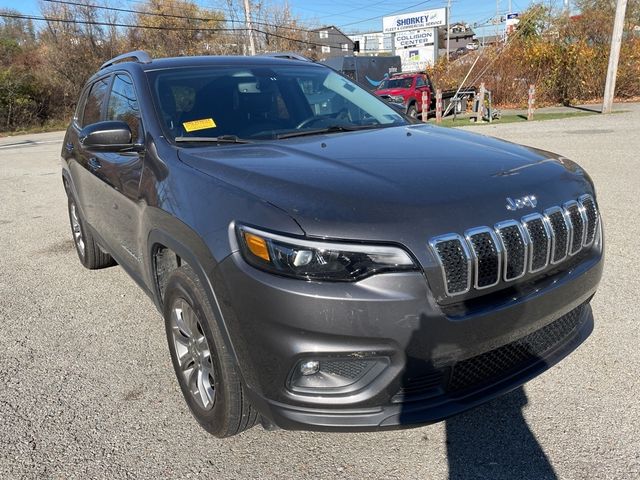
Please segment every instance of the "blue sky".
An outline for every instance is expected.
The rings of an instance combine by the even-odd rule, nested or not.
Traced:
[[[375,0],[288,0],[294,13],[305,22],[316,24],[336,25],[346,33],[361,31],[381,30],[382,24],[381,17],[396,12],[408,12],[425,10],[446,6],[447,0]],[[452,0],[451,21],[484,22],[496,13],[496,0]],[[0,8],[11,8],[27,14],[39,14],[38,0],[0,0]],[[112,6],[134,9],[139,6],[140,0],[121,0],[108,3]],[[522,11],[534,1],[530,0],[511,0],[513,11]],[[200,5],[213,7],[226,3],[221,0],[195,0]],[[508,10],[509,0],[501,0],[500,5],[502,14]],[[494,26],[485,27],[488,33],[495,30]],[[90,0],[96,4],[105,4],[99,0]],[[561,0],[552,0],[551,3],[562,4]],[[271,3],[280,3],[280,0],[271,0]],[[241,5],[240,0],[236,2]]]

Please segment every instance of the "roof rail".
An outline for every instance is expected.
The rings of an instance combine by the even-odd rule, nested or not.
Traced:
[[[100,70],[121,62],[133,59],[134,60],[139,63],[151,63],[152,59],[148,53],[141,50],[137,50],[120,55],[113,58],[102,64]]]
[[[310,62],[313,62],[313,60],[309,58],[294,52],[273,52],[271,53],[264,53],[256,56],[268,57],[281,58],[295,60]]]

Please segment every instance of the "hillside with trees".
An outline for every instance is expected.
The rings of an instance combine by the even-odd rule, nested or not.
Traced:
[[[40,15],[25,15],[13,10],[0,10],[0,133],[32,127],[62,127],[71,115],[80,90],[89,76],[106,60],[126,51],[141,49],[149,51],[154,56],[247,54],[247,36],[241,3],[228,0],[224,11],[205,8],[189,0],[145,0],[134,3],[94,3],[90,0],[43,0]],[[466,85],[478,85],[483,80],[492,91],[497,105],[521,105],[526,102],[529,83],[536,85],[539,104],[597,101],[603,94],[615,5],[614,0],[577,0],[578,13],[570,16],[541,4],[535,5],[525,12],[517,29],[506,42],[482,49],[449,64],[444,58],[429,71],[439,87],[445,89],[459,87],[476,57],[480,56]],[[287,3],[269,6],[255,2],[254,7],[254,30],[258,52],[291,51],[313,56],[309,32],[310,26],[302,24]],[[619,99],[640,98],[640,0],[629,0],[616,94]]]

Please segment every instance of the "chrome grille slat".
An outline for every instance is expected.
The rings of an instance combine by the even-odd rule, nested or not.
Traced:
[[[529,243],[529,238],[521,223],[514,220],[509,220],[495,225],[495,230],[503,248],[504,265],[503,272],[503,278],[505,282],[513,281],[524,276],[527,270],[527,259]]]
[[[430,243],[442,270],[442,274],[445,281],[445,290],[448,296],[460,295],[468,292],[471,287],[471,256],[465,241],[460,235],[454,234],[450,234],[433,238]]]
[[[589,195],[583,195],[577,200],[582,207],[585,213],[587,221],[587,225],[585,229],[585,233],[584,246],[586,247],[591,245],[595,239],[598,226],[599,218],[598,212],[593,198]]]
[[[551,248],[551,229],[544,217],[540,214],[531,214],[522,218],[522,223],[529,235],[531,241],[528,268],[530,273],[535,273],[542,270],[548,265]]]
[[[552,264],[557,264],[567,257],[571,234],[569,223],[563,210],[558,207],[553,207],[544,211],[544,214],[547,221],[551,228],[552,236],[551,261]]]
[[[571,229],[571,240],[569,244],[569,255],[573,256],[579,252],[582,248],[585,238],[586,228],[585,230],[586,216],[577,201],[569,201],[564,204],[563,208],[569,221]]]
[[[448,296],[464,295],[473,288],[480,290],[495,287],[500,281],[511,282],[529,274],[540,272],[551,265],[555,265],[578,253],[595,242],[600,222],[600,215],[594,198],[590,195],[583,195],[577,199],[545,210],[543,214],[535,213],[523,217],[519,220],[509,220],[497,223],[494,227],[477,227],[465,231],[464,237],[455,233],[434,237],[429,244],[440,266],[444,292]]]
[[[474,278],[474,287],[479,290],[492,287],[499,283],[501,275],[502,259],[502,248],[493,230],[488,227],[479,227],[465,231],[465,237],[469,245],[473,260],[473,264],[475,273]]]

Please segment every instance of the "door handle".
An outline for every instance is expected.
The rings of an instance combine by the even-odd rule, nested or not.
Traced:
[[[94,158],[89,159],[88,164],[90,169],[93,170],[97,170],[101,168],[102,166],[100,162],[97,158],[93,157]]]
[[[65,144],[65,148],[67,152],[72,152],[74,148],[74,147],[73,143],[70,142]]]

